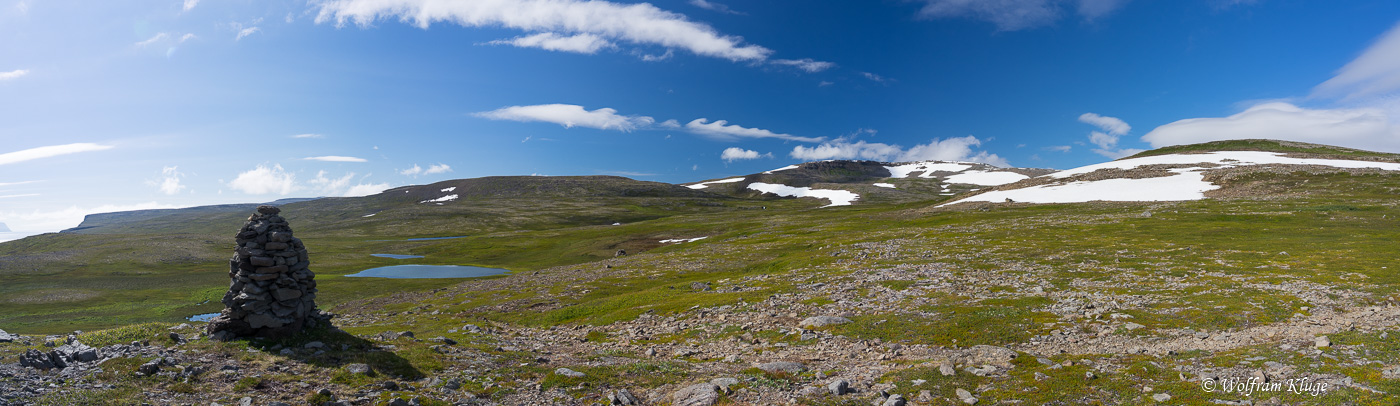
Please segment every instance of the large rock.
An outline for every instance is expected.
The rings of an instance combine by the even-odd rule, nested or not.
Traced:
[[[808,328],[813,328],[850,323],[851,320],[843,317],[833,316],[813,316],[805,319],[799,323],[799,327]]]
[[[781,361],[779,362],[772,362],[755,365],[755,367],[766,372],[773,373],[785,372],[791,374],[796,374],[805,370],[806,368],[802,363]]]
[[[1017,355],[1016,351],[1002,347],[986,345],[976,345],[964,351],[962,355],[965,363],[976,365],[992,365],[1007,368],[1012,366],[1011,362]]]
[[[226,308],[210,321],[206,329],[216,339],[228,339],[253,336],[271,338],[280,338],[292,335],[304,329],[328,323],[332,316],[317,309],[315,304],[316,282],[310,269],[307,251],[301,240],[295,237],[288,223],[279,214],[280,208],[265,205],[259,207],[235,236],[236,247],[234,256],[230,261],[230,286],[222,301]]]
[[[9,342],[20,340],[22,338],[21,336],[8,333],[3,330],[0,330],[0,343],[4,343]]]
[[[718,391],[719,387],[711,383],[701,383],[688,386],[672,394],[672,406],[709,406],[715,404],[718,400],[720,395]]]

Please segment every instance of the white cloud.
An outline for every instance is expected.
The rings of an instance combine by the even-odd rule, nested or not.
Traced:
[[[546,105],[511,106],[487,112],[474,113],[475,116],[496,120],[508,120],[526,122],[548,122],[558,124],[568,128],[576,126],[606,130],[630,131],[635,129],[649,126],[656,121],[652,118],[645,116],[626,116],[618,115],[616,109],[606,108],[601,108],[591,111],[585,110],[582,106],[566,104],[544,104]]]
[[[21,69],[5,72],[0,72],[0,81],[10,80],[19,78],[24,76],[28,74],[30,70]]]
[[[1103,131],[1091,131],[1089,138],[1090,142],[1100,147],[1092,150],[1096,153],[1112,159],[1116,159],[1136,154],[1144,150],[1129,148],[1115,149],[1120,137],[1131,131],[1131,126],[1122,120],[1115,117],[1103,116],[1093,113],[1084,113],[1077,119],[1081,122],[1094,125]]]
[[[60,145],[39,147],[8,153],[0,154],[0,165],[10,164],[68,154],[84,152],[105,150],[113,148],[112,146],[89,143],[75,143]]]
[[[852,142],[841,140],[821,144],[813,147],[797,146],[789,155],[794,158],[809,161],[831,159],[860,159],[893,162],[920,161],[932,160],[978,162],[1001,166],[1011,166],[1004,158],[982,151],[974,151],[972,147],[979,146],[982,142],[973,136],[967,136],[940,140],[935,138],[926,144],[922,144],[906,149],[900,146],[881,143],[873,143],[862,141]]]
[[[185,175],[178,171],[178,166],[169,166],[163,167],[161,181],[149,183],[156,186],[159,191],[167,195],[173,195],[177,194],[187,186],[181,184],[181,179]]]
[[[344,156],[318,156],[314,157],[307,157],[302,159],[306,160],[310,160],[328,162],[367,162],[367,160],[363,158]]]
[[[181,43],[197,38],[196,34],[190,33],[189,33],[182,35],[178,42]]]
[[[390,188],[390,184],[386,183],[378,183],[376,184],[357,184],[346,191],[342,196],[349,197],[355,197],[366,196],[380,193]]]
[[[731,9],[726,5],[704,0],[691,0],[689,3],[694,6],[709,10],[728,14],[741,15],[745,15],[745,14]]]
[[[335,21],[339,26],[352,21],[362,26],[368,26],[377,20],[395,18],[424,29],[435,22],[449,22],[468,27],[502,27],[531,32],[559,32],[573,34],[590,34],[614,41],[624,41],[636,44],[686,49],[698,55],[727,59],[733,61],[763,61],[773,51],[757,45],[744,45],[741,37],[723,35],[708,25],[690,21],[683,15],[659,9],[649,3],[621,4],[608,1],[558,0],[496,0],[465,2],[446,2],[434,0],[328,0],[320,3],[316,23]]]
[[[773,138],[804,142],[821,142],[823,138],[802,137],[779,133],[774,133],[766,129],[750,128],[745,128],[738,125],[727,125],[727,120],[717,120],[708,124],[706,118],[699,118],[688,123],[684,126],[690,132],[721,140],[733,140],[739,138]]]
[[[829,86],[834,84],[834,82],[826,81],[820,81],[818,84],[819,87],[824,87]]]
[[[270,194],[287,195],[300,189],[296,184],[295,175],[287,172],[279,165],[268,167],[264,165],[259,165],[255,169],[241,173],[232,181],[227,184],[231,188],[249,194],[259,195]]]
[[[1400,90],[1400,23],[1384,34],[1358,57],[1341,68],[1334,77],[1316,86],[1313,91],[1314,95],[1331,97],[1342,96],[1348,99],[1383,95]]]
[[[260,31],[259,27],[253,26],[255,27],[250,27],[241,29],[237,34],[235,40],[237,41]]]
[[[1125,122],[1120,119],[1113,117],[1103,116],[1093,113],[1084,113],[1077,119],[1081,122],[1093,125],[1098,127],[1111,135],[1120,136],[1125,134],[1131,131],[1131,127]]]
[[[1280,101],[1256,105],[1236,114],[1221,118],[1197,118],[1181,120],[1158,127],[1141,138],[1155,147],[1234,139],[1275,139],[1315,143],[1381,151],[1400,152],[1400,126],[1391,118],[1396,110],[1377,107],[1324,109],[1307,109]]]
[[[919,13],[920,17],[937,18],[969,18],[987,21],[996,25],[999,31],[1014,31],[1051,25],[1061,17],[1061,4],[1070,1],[1066,0],[923,0],[926,4]],[[1074,0],[1074,5],[1077,9],[1078,14],[1087,20],[1093,20],[1113,13],[1129,0]]]
[[[796,60],[784,59],[778,59],[771,61],[774,64],[789,66],[793,66],[809,73],[813,73],[820,72],[835,66],[835,63],[823,61],[818,61],[808,58]]]
[[[290,137],[301,139],[313,138],[320,139],[326,137],[322,134],[310,133],[303,134],[299,134],[293,135]]]
[[[43,181],[21,181],[19,182],[0,182],[0,187],[4,187],[21,185],[41,182]]]
[[[400,171],[399,173],[403,175],[411,176],[437,174],[451,172],[451,168],[448,164],[441,164],[431,165],[426,170],[416,164],[411,168]]]
[[[423,172],[425,174],[437,174],[444,173],[453,171],[449,165],[440,163],[435,165],[430,165],[428,169]]]
[[[1044,150],[1066,153],[1071,151],[1072,147],[1068,145],[1062,145],[1058,146],[1053,146],[1043,147]]]
[[[78,226],[87,214],[118,212],[124,211],[180,208],[177,206],[148,202],[144,203],[125,205],[105,205],[83,208],[75,205],[67,208],[51,210],[42,210],[36,209],[30,212],[0,212],[0,216],[11,229],[17,232],[54,232]]]
[[[587,33],[570,36],[564,36],[551,32],[546,32],[527,36],[519,37],[508,40],[502,40],[492,41],[487,44],[496,45],[511,45],[524,48],[538,48],[553,51],[558,51],[593,54],[602,49],[617,47],[613,43],[599,36]]]
[[[169,33],[162,32],[158,33],[150,38],[136,43],[133,45],[140,47],[144,47],[161,41],[169,37]]]
[[[879,75],[873,73],[867,72],[860,72],[864,77],[875,82],[884,83],[887,79]]]
[[[326,177],[327,172],[323,170],[317,172],[315,177],[308,182],[311,185],[319,188],[322,195],[335,195],[348,187],[355,174],[351,172],[339,178],[330,178]]]
[[[198,4],[200,0],[184,0],[183,5],[183,11],[189,11],[193,9]]]
[[[736,147],[731,147],[722,151],[721,155],[721,159],[727,162],[732,162],[738,160],[751,160],[763,157],[771,158],[774,156],[770,153],[761,154],[753,150],[748,150]]]
[[[28,2],[24,0],[20,0],[15,4],[15,8],[19,14],[23,15],[27,15],[29,8]]]
[[[41,194],[35,193],[27,193],[29,194],[24,194],[4,195],[0,195],[0,198],[6,198],[27,197],[38,196]]]

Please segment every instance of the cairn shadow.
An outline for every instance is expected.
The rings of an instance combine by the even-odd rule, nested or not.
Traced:
[[[251,347],[269,354],[283,356],[320,368],[339,369],[352,364],[366,364],[372,369],[365,375],[369,377],[385,376],[406,380],[417,380],[427,376],[408,360],[391,351],[382,348],[374,342],[354,335],[334,327],[317,327],[307,329],[289,337],[275,340],[254,338],[246,339]],[[343,370],[336,374],[352,374]]]

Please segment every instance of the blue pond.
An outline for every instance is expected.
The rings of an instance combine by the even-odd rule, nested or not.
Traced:
[[[387,254],[371,254],[371,256],[384,258],[399,259],[405,259],[424,258],[424,256],[414,255]]]
[[[509,272],[505,269],[489,268],[470,266],[442,265],[395,265],[368,269],[355,274],[344,275],[348,277],[371,277],[405,279],[458,278],[468,278],[503,274]]]
[[[221,313],[208,313],[204,314],[200,314],[191,316],[186,319],[190,321],[203,322],[207,322],[211,319],[219,315]]]

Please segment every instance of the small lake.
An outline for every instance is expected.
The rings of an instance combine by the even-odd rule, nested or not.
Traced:
[[[191,316],[186,319],[190,321],[201,322],[207,322],[213,318],[219,315],[221,313],[208,313],[204,314],[200,314]]]
[[[404,279],[460,278],[467,278],[505,274],[510,271],[505,269],[479,267],[471,266],[442,265],[395,265],[368,269],[355,274],[345,275],[347,277],[370,277]]]
[[[371,256],[384,258],[399,259],[407,259],[424,258],[424,256],[414,255],[387,254],[370,254]]]

